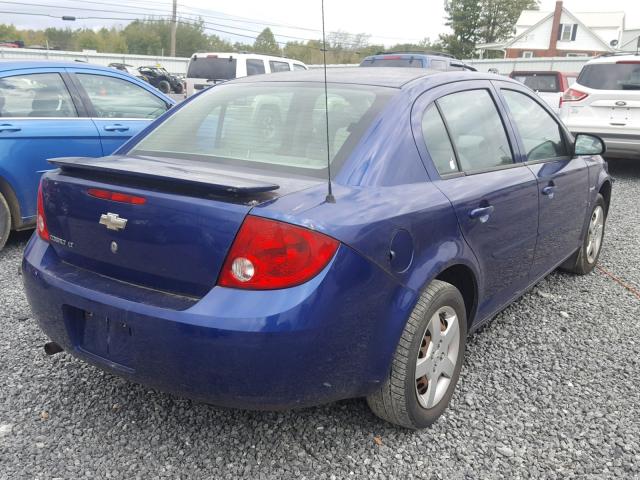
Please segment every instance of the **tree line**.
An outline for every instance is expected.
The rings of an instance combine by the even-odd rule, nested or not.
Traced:
[[[365,56],[384,51],[442,51],[460,58],[471,58],[477,44],[495,42],[509,38],[513,33],[514,26],[522,9],[538,9],[538,0],[445,0],[446,24],[452,31],[432,41],[428,35],[418,43],[403,43],[385,47],[381,44],[371,43],[371,35],[363,33],[353,35],[342,31],[330,32],[327,37],[326,59],[328,63],[338,64],[359,63]],[[75,51],[87,49],[108,53],[167,55],[169,51],[171,25],[169,20],[152,18],[133,21],[123,28],[81,29],[70,29],[49,28],[42,30],[29,30],[19,29],[12,25],[0,24],[0,42],[22,41],[26,46]],[[198,51],[252,52],[294,58],[309,64],[318,64],[323,62],[323,46],[321,40],[291,41],[284,43],[278,43],[272,31],[267,27],[251,42],[231,42],[215,34],[210,34],[203,20],[180,20],[177,27],[176,40],[176,56],[187,57]]]

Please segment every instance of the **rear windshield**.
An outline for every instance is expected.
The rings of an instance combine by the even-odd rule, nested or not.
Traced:
[[[589,88],[605,90],[640,90],[640,63],[620,63],[616,64],[598,64],[586,65],[582,70],[578,78],[578,83]]]
[[[190,61],[187,73],[187,78],[201,78],[211,80],[227,80],[236,78],[236,59],[228,58],[197,57],[199,58],[194,58]]]
[[[524,84],[535,91],[544,92],[559,92],[560,90],[558,83],[556,74],[530,74],[517,74],[512,78]]]
[[[423,68],[423,63],[421,59],[418,59],[409,57],[407,58],[399,58],[387,59],[383,58],[371,59],[366,59],[361,63],[360,67],[402,67],[419,68]]]
[[[137,144],[130,153],[134,154],[198,160],[221,164],[263,168],[325,178],[327,163],[327,137],[324,88],[322,84],[310,84],[282,82],[217,86],[177,111]],[[333,173],[337,173],[339,167],[356,145],[373,119],[396,90],[380,87],[343,86],[334,84],[328,87],[329,150]]]

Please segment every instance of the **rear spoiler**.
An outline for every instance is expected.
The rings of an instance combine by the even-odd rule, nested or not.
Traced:
[[[130,179],[137,178],[144,180],[155,180],[163,182],[170,182],[176,185],[198,187],[217,194],[227,194],[248,195],[272,191],[281,188],[277,184],[266,182],[258,178],[251,178],[246,175],[240,176],[233,175],[205,162],[147,157],[139,157],[109,156],[100,158],[78,157],[65,157],[49,159],[50,163],[68,172],[89,172],[107,174]]]

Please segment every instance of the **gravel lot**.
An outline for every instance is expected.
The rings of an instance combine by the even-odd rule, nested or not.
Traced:
[[[63,354],[48,358],[41,349],[46,340],[31,318],[17,269],[28,234],[13,235],[0,260],[0,479],[54,478],[412,478],[446,479],[529,478],[640,478],[640,341],[636,333],[640,317],[640,299],[599,270],[583,278],[556,272],[470,339],[460,383],[450,408],[433,428],[420,432],[404,431],[383,423],[370,414],[363,400],[352,400],[312,409],[280,413],[249,412],[219,409],[133,385]],[[640,290],[640,225],[637,205],[640,198],[640,163],[617,162],[610,166],[616,180],[601,266],[631,286]]]

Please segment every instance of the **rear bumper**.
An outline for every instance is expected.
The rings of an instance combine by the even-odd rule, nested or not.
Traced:
[[[333,260],[321,274],[305,284],[291,289],[267,292],[239,290],[215,287],[201,300],[172,300],[160,306],[154,295],[167,295],[152,291],[135,299],[113,294],[128,286],[60,262],[50,246],[34,235],[26,250],[22,266],[26,293],[33,312],[42,330],[68,352],[101,368],[140,383],[213,404],[238,408],[271,409],[320,404],[344,398],[366,395],[375,389],[385,377],[402,328],[416,300],[415,292],[399,285],[380,269],[347,247],[341,246]],[[182,301],[182,310],[174,309]]]

